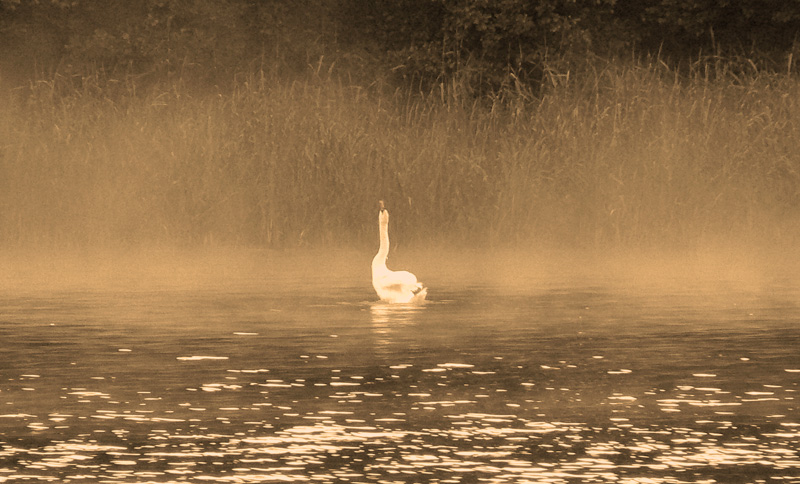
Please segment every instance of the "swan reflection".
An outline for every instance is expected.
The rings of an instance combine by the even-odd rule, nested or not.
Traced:
[[[376,346],[385,350],[393,343],[397,336],[393,334],[400,328],[408,327],[414,325],[417,321],[418,316],[426,309],[426,306],[422,306],[407,304],[394,304],[382,302],[375,302],[370,307],[372,331],[376,339]]]
[[[371,305],[370,309],[373,326],[377,327],[389,325],[401,325],[413,322],[420,313],[425,310],[425,306],[414,305],[410,304],[395,304],[378,302]]]

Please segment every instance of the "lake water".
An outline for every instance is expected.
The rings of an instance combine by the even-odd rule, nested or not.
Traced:
[[[639,278],[627,274],[560,270],[554,262],[540,274],[532,266],[514,275],[515,265],[473,264],[469,270],[453,271],[454,263],[431,263],[413,269],[427,275],[431,302],[422,308],[375,304],[368,272],[346,260],[275,255],[232,266],[224,261],[204,270],[176,265],[155,275],[142,270],[73,278],[79,264],[63,271],[44,264],[35,276],[17,268],[0,288],[0,482],[440,482],[444,483],[595,482],[800,482],[800,288],[786,277],[688,277]]]

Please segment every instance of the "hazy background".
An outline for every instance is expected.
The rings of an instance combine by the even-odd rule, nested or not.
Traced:
[[[775,259],[793,255],[800,231],[800,87],[797,64],[800,7],[794,2],[561,1],[404,0],[395,2],[230,0],[66,1],[0,0],[0,245],[9,253],[55,249],[81,254],[159,248],[165,256],[187,248],[346,249],[370,252],[376,247],[376,201],[382,197],[393,214],[392,235],[396,247],[429,247],[434,255],[444,247],[602,253],[648,251],[706,254],[721,249]]]

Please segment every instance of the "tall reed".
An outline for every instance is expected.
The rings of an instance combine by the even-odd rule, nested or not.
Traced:
[[[797,239],[800,210],[800,100],[800,84],[795,77],[759,72],[726,72],[722,65],[713,72],[699,67],[679,73],[655,60],[601,63],[583,72],[548,70],[545,88],[535,94],[516,84],[494,99],[471,99],[453,82],[423,94],[353,86],[318,68],[306,79],[285,80],[261,73],[241,76],[232,89],[198,93],[179,84],[151,87],[145,92],[133,83],[102,80],[99,76],[41,82],[9,97],[0,117],[0,242],[6,246],[37,244],[65,247],[132,245],[347,246],[373,243],[375,202],[382,197],[398,215],[395,230],[406,243],[440,242],[468,245],[561,245],[594,247],[687,246],[730,237],[786,241]]]

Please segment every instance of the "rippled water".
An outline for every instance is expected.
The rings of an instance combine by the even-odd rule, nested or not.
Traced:
[[[0,294],[0,482],[488,482],[797,482],[800,478],[800,293],[794,285],[776,280],[760,285],[709,284],[632,285],[630,281],[597,278],[526,281],[512,285],[433,280],[430,304],[420,308],[374,304],[368,279],[356,271],[324,285],[288,264],[279,270],[264,266],[264,277],[228,277],[196,284],[113,283],[35,287],[7,285]]]

